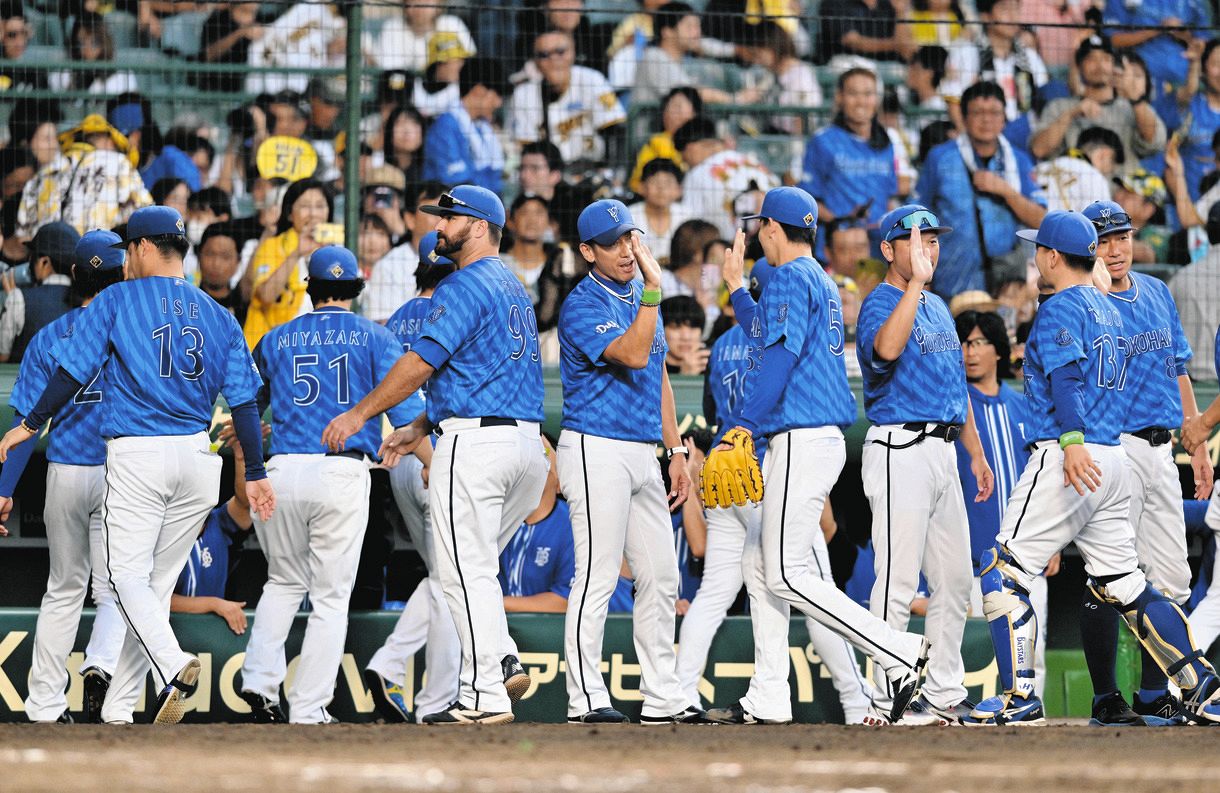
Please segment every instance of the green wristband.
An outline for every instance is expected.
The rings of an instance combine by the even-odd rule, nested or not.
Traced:
[[[1080,431],[1072,431],[1064,433],[1060,436],[1058,442],[1062,450],[1071,445],[1083,445],[1085,441],[1084,433]]]
[[[660,289],[643,289],[641,297],[641,305],[648,306],[658,306],[662,298],[662,293]]]

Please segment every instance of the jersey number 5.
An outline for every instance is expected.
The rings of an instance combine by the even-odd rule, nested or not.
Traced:
[[[189,368],[177,370],[187,380],[197,380],[204,372],[203,350],[204,346],[204,337],[197,327],[184,325],[179,332],[186,345],[184,352],[188,360]],[[152,338],[159,343],[159,377],[170,378],[174,373],[173,358],[173,347],[174,343],[171,324],[166,324],[153,331]]]

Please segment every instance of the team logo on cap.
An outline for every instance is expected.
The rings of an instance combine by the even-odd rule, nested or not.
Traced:
[[[185,233],[185,228],[183,220],[180,217],[176,222],[176,227],[180,233]]]
[[[607,212],[611,217],[613,221],[617,223],[619,222],[618,211],[618,207],[610,204],[607,208]]]
[[[1091,254],[1095,254],[1097,247],[1097,243],[1098,242],[1094,241],[1089,243],[1088,249]]]
[[[340,264],[336,263],[331,267],[329,271],[332,276],[337,279],[341,276],[343,272],[343,268]]]
[[[95,255],[89,260],[89,264],[94,268],[97,268],[101,266],[103,261],[99,255]]]
[[[1112,210],[1108,207],[1103,207],[1100,211],[1100,219],[1108,221],[1111,215]]]
[[[806,226],[811,225],[814,221],[814,217],[812,213],[807,213],[803,219]]]
[[[438,263],[439,257],[434,249],[428,253],[427,259],[428,258],[430,262],[434,263]]]

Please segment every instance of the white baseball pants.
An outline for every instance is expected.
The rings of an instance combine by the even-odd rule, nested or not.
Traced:
[[[1180,478],[1170,442],[1154,448],[1146,440],[1124,433],[1119,440],[1129,459],[1134,476],[1131,482],[1130,521],[1135,533],[1136,550],[1140,566],[1151,584],[1177,603],[1184,604],[1189,596],[1191,573],[1189,566]]]
[[[1197,647],[1206,653],[1210,647],[1220,635],[1220,481],[1214,486],[1205,520],[1206,524],[1215,532],[1218,550],[1213,566],[1211,582],[1206,594],[1189,616],[1189,623]]]
[[[754,716],[769,720],[791,720],[788,631],[790,610],[788,604],[767,591],[761,551],[762,507],[754,503],[741,507],[707,509],[708,533],[703,576],[699,590],[681,624],[677,661],[678,677],[691,703],[701,707],[698,683],[704,670],[710,645],[744,582],[750,602],[751,623],[755,649],[755,672],[742,705]],[[805,618],[812,646],[831,673],[847,723],[856,723],[866,715],[870,704],[869,685],[861,675],[852,648],[839,636],[811,618]]]
[[[616,440],[564,430],[558,444],[558,471],[561,488],[570,506],[575,552],[575,576],[566,614],[564,647],[567,666],[568,716],[577,716],[612,704],[601,670],[602,649],[609,599],[617,586],[624,555],[635,578],[636,594],[633,618],[633,639],[641,670],[642,715],[661,717],[683,712],[690,705],[676,676],[674,642],[679,578],[668,501],[656,455],[656,444]]]
[[[480,419],[452,418],[441,422],[442,434],[433,454],[429,491],[437,570],[458,633],[462,652],[459,701],[465,708],[489,712],[511,712],[511,703],[503,683],[502,657],[517,650],[509,635],[498,576],[498,555],[529,513],[538,506],[549,466],[540,439],[539,424],[519,421],[516,426],[480,426]]]
[[[95,667],[113,676],[126,629],[105,576],[105,561],[101,538],[102,504],[105,488],[104,466],[81,466],[50,463],[47,472],[44,514],[50,562],[47,591],[42,600],[36,626],[30,674],[29,694],[25,702],[26,715],[32,721],[54,721],[67,709],[66,694],[68,674],[64,665],[76,639],[86,587],[91,585],[96,612],[82,670]]]
[[[828,554],[819,523],[824,504],[845,462],[845,447],[842,433],[835,427],[797,429],[773,436],[765,459],[763,512],[762,551],[767,587],[775,595],[854,645],[887,671],[899,675],[914,667],[922,646],[922,636],[896,630],[864,609],[835,586],[830,574]]]
[[[276,493],[276,510],[268,522],[255,517],[255,530],[268,561],[268,579],[256,609],[242,668],[242,688],[278,702],[280,686],[286,676],[285,642],[304,596],[309,595],[311,608],[292,685],[286,692],[289,722],[304,724],[326,722],[325,707],[332,701],[347,634],[349,601],[356,574],[362,540],[367,525],[370,479],[366,460],[316,454],[276,454],[266,466]]]
[[[102,515],[102,535],[108,580],[127,630],[111,684],[101,711],[104,722],[130,722],[151,665],[155,689],[160,692],[192,657],[180,648],[169,623],[170,597],[204,520],[218,499],[222,462],[211,450],[209,436],[203,432],[187,436],[124,437],[107,440],[106,487]]]
[[[900,449],[920,435],[897,425],[879,425],[867,430],[862,458],[862,482],[871,507],[876,580],[870,596],[870,611],[898,630],[906,630],[910,619],[910,604],[918,592],[920,571],[926,574],[930,595],[924,633],[932,643],[922,693],[934,707],[951,708],[966,699],[961,648],[973,579],[968,524],[958,470],[955,444],[931,437]],[[879,669],[874,680],[883,695],[878,702],[886,710],[892,702],[888,681]]]

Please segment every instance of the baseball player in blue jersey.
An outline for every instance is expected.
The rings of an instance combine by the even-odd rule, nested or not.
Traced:
[[[894,692],[891,711],[870,713],[870,723],[896,722],[916,695],[930,645],[919,635],[898,631],[872,615],[836,588],[828,573],[829,558],[819,523],[824,503],[846,460],[842,429],[856,421],[856,405],[846,376],[841,308],[836,285],[811,256],[818,212],[815,200],[800,188],[784,187],[768,191],[758,217],[762,222],[758,237],[767,260],[778,268],[762,295],[759,311],[763,328],[761,364],[747,371],[744,404],[737,425],[754,437],[768,437],[762,506],[762,555],[768,590],[846,639],[884,669]],[[740,232],[729,256],[740,257],[745,247]]]
[[[990,625],[1004,693],[981,702],[963,722],[970,725],[1045,724],[1042,703],[1034,692],[1033,660],[1038,626],[1028,596],[1033,579],[1062,547],[1073,541],[1083,557],[1091,588],[1102,601],[1118,610],[1140,642],[1183,692],[1186,711],[1199,722],[1220,722],[1220,684],[1212,668],[1194,646],[1185,617],[1176,603],[1149,583],[1138,565],[1134,531],[1128,517],[1132,473],[1130,460],[1119,441],[1128,408],[1123,398],[1125,357],[1123,319],[1114,302],[1092,284],[1098,236],[1092,223],[1078,212],[1049,212],[1037,232],[1017,232],[1036,244],[1035,261],[1043,280],[1055,291],[1039,308],[1025,351],[1025,390],[1032,426],[1030,459],[1011,496],[995,548],[988,552],[981,566],[984,609]]]
[[[428,493],[423,479],[424,463],[422,458],[431,459],[432,443],[424,442],[417,446],[415,452],[389,470],[391,489],[413,544],[425,564],[428,574],[409,599],[392,632],[371,659],[365,671],[366,682],[383,717],[392,721],[409,721],[413,718],[406,706],[405,688],[407,663],[421,646],[426,646],[425,664],[428,671],[426,683],[414,697],[415,719],[444,709],[452,702],[460,671],[460,647],[457,631],[445,599],[435,560],[434,542],[428,505]],[[422,334],[435,287],[456,268],[449,259],[436,254],[437,232],[429,231],[419,242],[420,264],[415,273],[418,295],[399,308],[387,322],[387,326],[401,341],[404,353],[409,351]],[[510,696],[523,685],[528,686],[528,678],[521,675],[510,681]]]
[[[137,210],[129,220],[125,242],[128,280],[104,289],[76,319],[71,337],[61,340],[50,353],[59,366],[30,414],[0,442],[0,462],[12,447],[30,438],[85,385],[100,382],[103,394],[100,434],[107,439],[102,534],[108,580],[128,629],[102,713],[105,722],[130,722],[150,665],[158,693],[153,720],[157,723],[178,723],[186,710],[185,699],[194,691],[201,667],[198,659],[180,649],[169,622],[169,598],[206,514],[217,502],[221,459],[210,451],[209,427],[216,398],[222,392],[232,409],[234,424],[247,459],[247,491],[254,511],[266,520],[274,509],[274,492],[263,469],[261,427],[255,400],[260,380],[240,328],[232,315],[183,278],[182,258],[189,246],[181,216],[172,208],[154,206]]]
[[[876,578],[869,609],[896,629],[906,629],[922,570],[932,591],[924,630],[932,645],[922,696],[913,702],[904,722],[955,724],[974,707],[966,699],[961,648],[972,583],[968,527],[953,441],[960,436],[969,455],[979,502],[990,498],[993,475],[978,439],[967,393],[961,349],[952,317],[942,299],[929,290],[940,257],[939,236],[952,231],[924,206],[910,203],[890,211],[881,219],[882,253],[889,266],[884,280],[864,300],[858,316],[856,350],[862,374],[866,416],[871,424],[863,446],[862,479],[871,506]],[[884,707],[890,705],[886,679],[876,674]]]
[[[347,630],[347,609],[368,517],[369,467],[381,444],[380,420],[370,420],[349,439],[343,450],[328,454],[317,440],[333,414],[365,397],[402,356],[402,345],[391,331],[351,312],[350,305],[363,289],[356,257],[347,249],[331,245],[315,251],[308,259],[308,291],[314,310],[266,333],[253,352],[263,380],[258,403],[272,406],[271,456],[266,470],[277,488],[278,508],[270,520],[255,519],[255,529],[268,560],[268,579],[257,607],[242,669],[242,693],[257,720],[270,720],[286,671],[284,645],[302,598],[308,594],[312,607],[292,688],[286,691],[290,723],[333,723],[326,707],[331,701]],[[417,396],[388,411],[393,425],[407,425],[424,406]]]
[[[791,720],[788,646],[789,604],[767,591],[762,558],[762,514],[760,504],[707,509],[707,547],[704,559],[704,576],[698,595],[683,619],[679,639],[678,674],[690,700],[699,703],[698,685],[712,641],[744,582],[747,587],[755,649],[754,671],[747,694],[737,703],[708,711],[708,718],[723,723],[783,723]],[[757,303],[775,270],[761,257],[750,270],[748,291],[738,266],[741,257],[726,256],[723,277],[730,289],[737,323],[713,344],[705,387],[704,414],[709,423],[719,428],[716,444],[728,429],[739,424],[747,372],[759,364],[762,354],[763,326]],[[805,618],[813,648],[825,664],[838,691],[847,724],[862,723],[869,714],[873,688],[861,676],[854,652],[844,639],[815,620]],[[760,438],[755,446],[760,462],[765,459],[766,437]],[[830,577],[829,566],[822,572]]]
[[[438,286],[420,338],[373,391],[350,410],[332,420],[322,440],[338,452],[367,419],[411,396],[428,380],[427,412],[386,438],[381,448],[388,464],[394,464],[426,438],[432,427],[440,432],[430,468],[429,501],[441,582],[462,643],[462,668],[459,698],[447,710],[424,717],[426,724],[508,723],[513,719],[503,660],[516,650],[508,633],[498,576],[498,551],[538,502],[546,476],[546,460],[538,439],[543,412],[543,386],[536,323],[529,295],[497,255],[505,214],[500,198],[484,188],[464,184],[443,195],[437,205],[420,209],[439,216],[437,254],[452,259],[459,268]]]
[[[636,597],[633,633],[641,667],[641,724],[704,723],[703,710],[690,706],[677,681],[673,646],[678,577],[669,511],[685,502],[690,484],[685,446],[680,442],[673,396],[663,361],[667,348],[657,309],[660,302],[660,267],[640,238],[626,206],[615,200],[599,200],[584,209],[578,219],[581,253],[591,269],[564,301],[559,320],[563,397],[562,433],[558,445],[558,468],[562,490],[570,505],[576,554],[576,575],[565,621],[565,654],[567,661],[568,721],[578,723],[627,722],[627,717],[613,708],[600,668],[606,614],[624,556],[636,579]],[[671,489],[667,496],[656,460],[656,442],[663,440],[668,452]],[[644,280],[636,279],[637,265]]]
[[[101,533],[101,522],[106,446],[98,431],[102,415],[98,407],[103,395],[96,381],[76,394],[55,416],[46,454],[48,462],[44,516],[50,560],[48,586],[39,610],[31,662],[29,695],[24,704],[30,721],[70,721],[65,695],[69,675],[64,665],[75,640],[86,587],[91,583],[97,611],[81,671],[84,683],[84,721],[101,721],[101,708],[126,631],[106,579]],[[37,333],[26,349],[11,397],[15,426],[30,413],[57,366],[50,352],[61,339],[70,337],[81,311],[101,290],[123,279],[123,253],[110,247],[119,237],[110,231],[89,231],[76,245],[70,294],[81,304]],[[30,443],[18,446],[0,472],[0,522],[7,521],[13,504],[12,495],[35,445]]]
[[[1132,272],[1134,231],[1127,213],[1116,202],[1105,200],[1092,203],[1082,211],[1098,231],[1098,251],[1112,280],[1108,297],[1123,319],[1122,349],[1125,363],[1120,375],[1121,388],[1117,392],[1126,407],[1120,440],[1132,466],[1130,514],[1140,566],[1152,585],[1182,606],[1189,596],[1191,573],[1187,558],[1186,533],[1178,469],[1173,456],[1172,429],[1182,426],[1184,416],[1198,413],[1193,387],[1185,367],[1193,355],[1168,288],[1160,279]],[[1180,701],[1167,691],[1167,678],[1150,654],[1143,652],[1141,682],[1131,708],[1118,689],[1115,671],[1118,617],[1086,590],[1081,616],[1081,635],[1094,686],[1093,723],[1125,726],[1141,719],[1153,727],[1186,723]],[[1192,454],[1196,498],[1207,498],[1212,488],[1213,470],[1205,447]]]
[[[1212,591],[1220,592],[1220,564],[1216,564],[1212,574],[1212,582],[1207,594],[1191,614],[1190,621],[1200,647],[1208,648],[1220,632],[1220,600]],[[1214,427],[1220,423],[1220,397],[1218,395],[1202,414],[1187,418],[1183,426],[1182,437],[1183,446],[1194,455],[1200,447],[1206,449],[1207,441]],[[1204,522],[1215,532],[1220,534],[1220,482],[1214,485]],[[1220,378],[1220,328],[1215,337],[1214,363],[1216,371]]]

